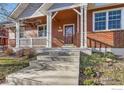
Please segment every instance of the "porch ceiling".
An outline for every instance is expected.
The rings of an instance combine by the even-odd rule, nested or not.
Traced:
[[[60,20],[73,19],[77,17],[77,13],[72,9],[68,9],[68,10],[59,11],[54,18],[54,19],[59,20]]]
[[[46,20],[46,16],[40,16],[42,17],[37,17],[24,20],[21,21],[29,23],[28,22],[34,23],[38,22],[42,23],[43,20]]]
[[[39,25],[46,24],[46,16],[40,16],[42,17],[30,18],[32,19],[21,20],[21,24],[22,22],[26,27],[30,27],[35,28]]]

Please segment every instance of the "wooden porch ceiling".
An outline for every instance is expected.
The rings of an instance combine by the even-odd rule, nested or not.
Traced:
[[[26,26],[36,27],[37,25],[46,24],[46,16],[42,16],[40,17],[33,18],[22,20],[21,19],[21,23],[25,25]]]
[[[74,20],[72,19],[77,18],[77,13],[72,9],[66,9],[68,10],[64,10],[58,11],[58,12],[54,18],[53,19],[59,22],[61,20],[71,19]],[[80,10],[80,8],[74,8],[77,9],[79,12]],[[55,12],[54,13],[55,15]]]

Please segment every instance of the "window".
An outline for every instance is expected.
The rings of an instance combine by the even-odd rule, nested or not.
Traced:
[[[101,12],[103,13],[96,13],[95,16],[95,30],[105,30],[106,28],[106,12]]]
[[[25,38],[24,31],[25,33],[25,27],[20,27],[20,38]]]
[[[107,30],[111,29],[109,30],[114,29],[121,29],[121,10],[112,10],[110,11],[111,10],[103,12],[94,13],[94,29],[95,31],[98,30],[100,31]]]
[[[46,29],[47,31],[46,26],[46,25],[47,24],[38,26],[38,36],[40,37],[44,37],[48,34],[47,33]]]
[[[114,11],[109,11],[108,15],[109,17],[108,22],[109,20],[108,24],[108,28],[111,29],[117,29],[121,28],[121,10],[118,10]]]

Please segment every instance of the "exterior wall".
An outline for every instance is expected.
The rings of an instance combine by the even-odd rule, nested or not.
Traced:
[[[3,49],[7,47],[8,45],[8,33],[7,29],[3,28],[0,28],[0,47],[4,48]]]
[[[112,4],[115,6],[111,6],[113,5],[107,7],[101,8],[94,8],[92,5],[92,8],[90,7],[87,13],[88,14],[87,19],[87,24],[88,38],[89,38],[88,41],[88,47],[92,48],[94,47],[103,47],[104,49],[105,45],[107,47],[112,47],[121,48],[123,47],[124,49],[124,32],[123,30],[119,31],[121,30],[115,31],[107,31],[101,32],[103,31],[99,32],[101,31],[97,32],[93,32],[93,18],[92,20],[93,12],[96,11],[108,9],[112,9],[122,7],[124,7],[124,4],[119,4],[121,5],[117,4]],[[89,39],[91,39],[90,43],[89,40]],[[101,41],[102,46],[100,44]]]
[[[67,24],[74,24],[75,28],[75,35],[73,36],[74,38],[73,44],[78,47],[80,46],[80,39],[79,41],[80,37],[80,36],[79,32],[81,31],[77,32],[77,13],[71,9],[69,10],[59,11],[57,15],[56,15],[52,21],[52,47],[62,47],[64,44],[64,25]],[[61,28],[61,30],[58,29]]]
[[[15,32],[15,27],[12,27],[7,29],[9,33],[8,34],[8,46],[11,47],[15,47],[16,45]]]

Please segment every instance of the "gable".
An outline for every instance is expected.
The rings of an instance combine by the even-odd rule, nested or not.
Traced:
[[[26,10],[25,8],[24,10],[21,14],[21,16],[20,14],[18,18],[23,18],[32,16],[41,6],[43,3],[31,3],[27,6]]]
[[[17,19],[17,18],[24,10],[25,9],[27,8],[28,4],[29,3],[22,3],[18,4],[18,5],[14,11],[10,14],[10,18]]]

